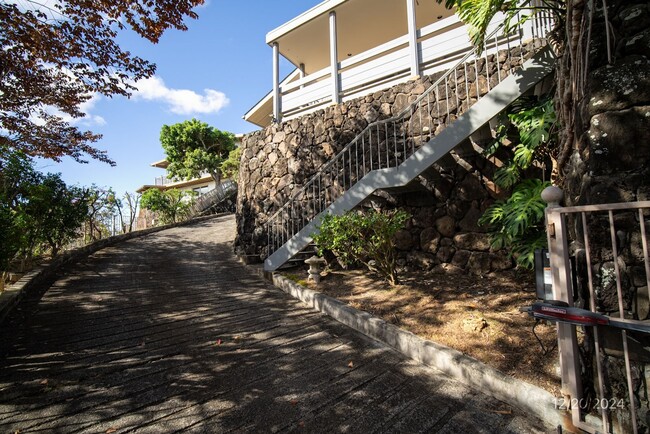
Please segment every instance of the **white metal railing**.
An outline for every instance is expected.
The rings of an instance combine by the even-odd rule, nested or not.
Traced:
[[[410,74],[410,53],[407,34],[379,46],[341,61],[338,67],[342,101],[351,100],[383,88],[387,88],[406,80]],[[466,28],[456,15],[418,29],[418,54],[420,61],[421,73],[427,75],[449,69],[472,48]],[[282,118],[286,120],[307,114],[328,105],[332,102],[332,81],[331,66],[280,86]],[[486,55],[495,50],[506,49],[512,40],[506,36],[493,45],[487,47]],[[503,14],[499,13],[488,28],[488,34],[499,26],[503,19]],[[524,39],[533,35],[535,23],[524,28]]]
[[[190,216],[197,216],[231,196],[237,192],[237,183],[232,180],[228,179],[218,185],[213,189],[197,198],[197,199],[192,205],[189,212]]]
[[[160,186],[164,186],[172,183],[173,181],[165,176],[155,177],[155,184],[153,185]]]
[[[528,47],[530,55],[545,44],[544,36],[550,29],[551,20],[539,13],[533,20],[537,23],[532,26],[530,36],[520,31],[502,37],[500,26],[486,37],[482,55],[473,46],[467,49],[453,67],[432,84],[420,97],[394,117],[370,124],[321,169],[274,214],[267,220],[268,256],[274,252],[323,211],[346,191],[373,170],[397,167],[440,130],[451,123],[524,62],[524,47]],[[482,74],[485,78],[485,86],[480,85],[478,78]],[[515,55],[510,46],[522,47]],[[470,85],[470,76],[476,77],[475,82]],[[497,47],[503,47],[496,53]],[[524,43],[525,35],[528,42]]]
[[[643,281],[640,285],[650,289],[650,264],[646,225],[650,210],[650,201],[568,207],[558,207],[561,196],[554,203],[550,203],[546,211],[548,240],[554,299],[564,302],[569,306],[574,306],[572,273],[583,270],[588,305],[582,307],[591,311],[616,316],[631,329],[647,329],[650,323],[646,318],[628,319],[630,315],[628,300],[631,294],[636,294],[636,305],[650,303],[650,296],[630,288],[624,289],[623,284],[632,268],[644,271]],[[644,369],[630,347],[639,337],[634,338],[626,329],[619,329],[623,357],[609,355],[604,347],[614,334],[610,333],[607,340],[603,334],[606,326],[582,327],[560,322],[558,332],[563,397],[561,409],[571,410],[573,426],[591,433],[630,433],[647,432],[647,427],[638,426],[645,418],[638,396],[648,393],[640,388],[637,382],[639,368]],[[576,248],[585,253],[575,260],[581,263],[573,271],[570,262],[569,231],[575,235]],[[595,396],[585,395],[581,376],[593,373]],[[579,341],[584,353],[594,355],[595,361],[593,369],[588,369],[593,360],[584,365],[584,357],[580,357]],[[618,387],[613,383],[617,375],[624,375],[625,386]],[[609,307],[601,304],[604,298],[610,298]],[[648,314],[636,311],[636,317]],[[605,262],[611,263],[608,269]],[[606,296],[605,291],[613,293]]]

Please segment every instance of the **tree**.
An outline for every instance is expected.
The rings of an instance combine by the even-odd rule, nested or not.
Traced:
[[[159,214],[163,224],[175,223],[186,217],[189,211],[193,194],[190,192],[186,192],[176,189],[170,189],[162,191],[157,189],[149,189],[144,192],[141,197],[141,206],[154,212]]]
[[[126,192],[124,195],[124,200],[128,209],[128,216],[126,220],[122,214],[121,219],[123,227],[123,232],[133,232],[137,217],[137,213],[141,198],[140,194]]]
[[[129,28],[152,43],[157,43],[164,32],[170,28],[185,30],[184,17],[196,18],[197,14],[192,9],[205,0],[160,0],[123,2],[106,0],[61,0],[50,4],[31,0],[19,2],[0,1],[0,122],[0,146],[19,150],[28,155],[49,158],[57,161],[63,156],[69,156],[82,163],[84,155],[113,164],[104,151],[98,150],[90,145],[102,137],[89,131],[81,131],[68,120],[84,116],[79,106],[97,94],[129,96],[136,88],[135,81],[153,76],[155,65],[120,48],[116,40],[121,30]]]
[[[233,180],[237,182],[239,177],[239,172],[241,156],[241,148],[239,147],[233,150],[229,153],[228,158],[222,163],[221,167],[221,171],[224,176]]]
[[[189,179],[199,177],[205,172],[209,173],[216,183],[220,182],[222,174],[221,166],[235,146],[234,134],[219,130],[197,119],[193,119],[169,126],[164,124],[161,131],[160,138],[162,146],[165,151],[168,163],[167,172],[172,178]]]
[[[49,251],[52,255],[56,255],[63,247],[76,237],[88,211],[87,202],[88,190],[66,185],[59,174],[43,174],[36,171],[32,160],[23,153],[0,148],[0,270],[4,275],[13,260],[19,259],[29,262],[35,254]]]
[[[27,199],[30,186],[38,184],[38,173],[34,170],[31,160],[22,153],[12,151],[0,147],[0,269],[3,273],[0,286],[4,283],[4,275],[10,263],[24,247],[27,238],[24,229],[30,229],[23,224],[24,216],[19,213],[19,208]]]
[[[88,208],[87,217],[87,224],[88,230],[85,234],[86,241],[94,242],[109,235],[109,220],[111,220],[115,212],[116,202],[114,190],[99,187],[93,184],[88,190],[86,203]]]
[[[52,256],[56,256],[63,247],[79,235],[79,230],[87,217],[88,209],[86,201],[88,190],[72,186],[67,186],[59,174],[48,174],[42,176],[40,182],[31,186],[28,193],[28,201],[21,206],[21,211],[24,215],[25,233],[29,234],[27,246],[31,254],[36,248],[44,251],[48,248]]]

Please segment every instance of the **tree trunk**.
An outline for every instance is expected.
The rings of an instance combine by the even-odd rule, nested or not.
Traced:
[[[558,63],[557,78],[556,108],[562,129],[555,182],[564,188],[566,205],[577,205],[628,202],[650,199],[650,32],[650,6],[646,0],[571,0],[567,3],[566,40]],[[614,311],[606,304],[616,293],[616,289],[606,285],[606,271],[612,269],[611,255],[612,247],[608,237],[598,237],[593,234],[606,233],[610,228],[601,229],[597,218],[589,221],[591,258],[597,309],[607,312]],[[599,356],[609,368],[605,386],[610,390],[625,391],[627,387],[622,358],[595,354],[593,348],[585,343],[581,347],[581,357],[585,367],[592,365]],[[634,270],[643,266],[630,252],[630,243],[623,245],[616,260],[619,264],[622,282],[631,282]],[[636,219],[616,219],[616,230],[628,239],[640,231]],[[631,432],[628,401],[625,409],[612,417],[616,432]],[[637,414],[644,415],[650,411],[647,386],[644,380],[637,390]],[[572,250],[580,253],[582,236],[574,224],[569,224],[574,242]],[[586,390],[595,390],[592,370],[585,369],[582,381]],[[631,300],[637,288],[629,284],[622,289],[624,300]],[[648,372],[650,365],[632,361],[632,372]],[[639,417],[637,422],[645,433],[648,428],[646,417]],[[579,300],[588,307],[590,300]],[[586,270],[578,276],[585,280]],[[627,303],[624,310],[631,311]],[[583,298],[590,296],[584,291]]]
[[[650,195],[650,118],[647,114],[650,110],[650,37],[647,30],[650,26],[650,8],[645,0],[572,0],[567,3],[566,40],[558,63],[556,105],[559,121],[562,126],[557,172],[554,181],[566,190],[567,204],[608,203],[647,199]]]
[[[221,173],[218,169],[217,171],[211,171],[209,172],[212,178],[215,182],[215,183],[217,187],[221,182]]]

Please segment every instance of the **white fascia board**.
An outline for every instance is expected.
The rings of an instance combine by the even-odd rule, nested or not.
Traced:
[[[266,43],[270,45],[286,34],[297,28],[318,17],[329,12],[331,10],[348,1],[349,0],[325,0],[325,1],[317,5],[266,34]]]

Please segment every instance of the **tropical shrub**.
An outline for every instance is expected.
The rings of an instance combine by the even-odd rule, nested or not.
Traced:
[[[534,251],[538,248],[546,247],[546,237],[543,223],[545,204],[541,198],[541,191],[551,183],[540,179],[522,179],[523,173],[537,162],[542,162],[549,157],[556,142],[556,118],[553,103],[549,97],[541,100],[531,99],[523,99],[511,107],[508,118],[514,128],[513,132],[505,123],[499,126],[496,140],[486,153],[491,156],[501,145],[511,148],[512,157],[495,173],[494,181],[499,187],[513,190],[506,200],[496,202],[488,208],[480,219],[479,224],[489,226],[492,249],[507,248],[511,255],[515,259],[518,266],[530,269],[534,268]]]
[[[364,212],[356,212],[352,211],[339,216],[329,214],[324,217],[319,228],[319,232],[312,236],[322,255],[325,249],[332,251],[344,266],[360,263],[365,265],[369,270],[375,272],[392,285],[396,285],[398,281],[396,262],[397,256],[393,240],[396,233],[403,228],[410,215],[404,211],[381,212],[374,211]]]

